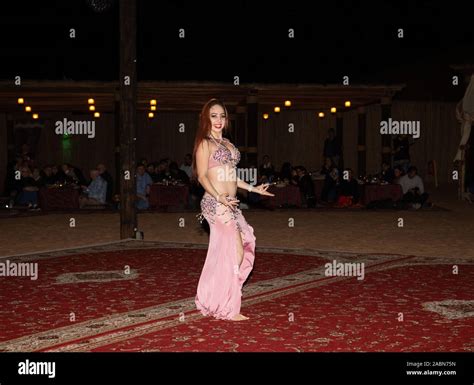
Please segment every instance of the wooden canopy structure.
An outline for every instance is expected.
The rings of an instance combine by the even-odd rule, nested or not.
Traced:
[[[199,111],[207,100],[214,97],[222,99],[231,111],[238,106],[246,106],[248,96],[256,97],[258,105],[272,109],[277,105],[283,106],[284,100],[291,100],[293,110],[325,110],[334,106],[341,108],[346,100],[351,100],[351,109],[380,102],[385,99],[391,99],[405,84],[387,85],[353,85],[349,86],[337,85],[303,84],[244,84],[236,86],[230,83],[202,82],[178,82],[140,81],[137,86],[137,111],[148,111],[151,99],[157,99],[157,111],[180,111],[184,112]],[[115,113],[119,92],[119,82],[76,81],[43,81],[23,80],[21,86],[15,86],[11,80],[2,80],[0,84],[0,113],[22,113],[24,106],[18,105],[17,99],[21,97],[38,114],[61,111],[68,112],[88,112],[88,98],[94,98],[96,109],[102,113]]]

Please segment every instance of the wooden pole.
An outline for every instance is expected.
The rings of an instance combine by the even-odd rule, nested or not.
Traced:
[[[136,0],[120,0],[120,76],[119,80],[120,96],[120,162],[121,166],[120,189],[120,239],[134,238],[137,227],[137,218],[135,204],[136,189],[135,170],[135,153],[136,125],[137,121],[136,112],[137,91],[136,72]]]
[[[366,111],[365,107],[359,107],[357,111],[358,113],[358,144],[357,149],[358,153],[357,162],[357,172],[359,176],[365,176],[366,172],[366,126],[367,120]]]
[[[392,156],[391,151],[392,153],[392,147],[391,149],[392,144],[391,135],[381,135],[381,142],[382,152],[381,156],[382,158],[382,162],[386,162],[393,167],[393,163],[391,162]],[[388,97],[383,97],[381,100],[381,121],[388,121],[389,118],[391,118],[391,106],[392,100]]]

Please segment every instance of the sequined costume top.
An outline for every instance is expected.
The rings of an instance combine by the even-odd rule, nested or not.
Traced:
[[[219,166],[229,164],[235,168],[241,159],[241,155],[239,151],[236,147],[232,145],[234,149],[235,153],[235,158],[232,153],[226,145],[217,143],[218,142],[214,140],[215,143],[218,144],[218,149],[211,154],[210,155],[208,163],[208,169]],[[222,141],[230,144],[230,141],[223,137]]]

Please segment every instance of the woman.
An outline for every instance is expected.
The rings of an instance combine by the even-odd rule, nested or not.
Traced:
[[[243,188],[264,195],[275,196],[266,191],[269,185],[252,186],[239,179],[236,175],[236,167],[240,159],[240,151],[228,140],[221,135],[229,128],[228,114],[225,105],[217,99],[212,99],[204,105],[200,117],[200,123],[196,136],[193,154],[193,175],[205,190],[201,203],[200,219],[205,218],[210,225],[210,241],[205,263],[199,280],[195,302],[202,314],[220,319],[239,321],[249,318],[240,314],[241,300],[241,289],[253,267],[255,255],[255,238],[253,229],[246,221],[238,207],[238,201],[236,197],[237,188]]]

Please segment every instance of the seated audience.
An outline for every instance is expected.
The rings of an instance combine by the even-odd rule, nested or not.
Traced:
[[[261,178],[265,177],[265,182],[259,181],[262,183],[272,182],[275,172],[274,167],[272,164],[268,155],[263,156],[263,162],[260,166],[258,170],[260,177]]]
[[[184,162],[180,167],[180,170],[185,171],[187,175],[190,180],[192,176],[192,154],[189,153],[185,155]]]
[[[325,179],[321,193],[321,201],[328,202],[334,202],[337,198],[337,188],[339,181],[339,172],[335,164],[330,157],[326,157],[325,162],[320,172],[321,175],[325,175]]]
[[[189,184],[190,180],[186,172],[178,168],[178,164],[175,162],[171,162],[169,168],[171,179],[178,181],[180,181],[185,184]]]
[[[339,194],[337,206],[340,207],[348,207],[361,206],[359,203],[360,198],[359,189],[359,184],[357,180],[353,176],[353,170],[349,168],[344,170],[343,177],[340,183],[339,188]],[[345,177],[347,174],[347,178]]]
[[[411,204],[413,208],[418,209],[424,206],[428,198],[428,194],[424,190],[424,186],[422,178],[417,174],[417,168],[414,166],[410,166],[408,170],[407,174],[401,177],[398,182],[401,185],[403,193],[404,194],[402,200],[404,203]]]
[[[393,183],[393,181],[395,177],[394,172],[390,166],[388,162],[383,162],[382,165],[382,170],[380,174],[380,179],[388,183]]]
[[[81,185],[84,194],[80,198],[80,209],[87,205],[91,206],[96,205],[102,205],[106,203],[107,183],[100,175],[100,171],[97,169],[92,169],[90,173],[91,182],[90,182],[89,186]]]
[[[99,172],[100,177],[106,181],[107,182],[106,201],[107,202],[112,202],[113,190],[114,190],[113,179],[109,172],[104,164],[101,163],[97,165],[97,169]]]
[[[136,178],[136,197],[137,195],[136,207],[140,210],[149,209],[149,199],[148,201],[150,190],[150,185],[154,183],[150,176],[145,170],[145,166],[142,164],[138,164],[136,171],[137,171]]]
[[[169,177],[170,175],[166,160],[162,159],[159,163],[157,167],[155,169],[155,179],[153,179],[155,183],[158,182],[162,182],[163,180],[167,180],[171,179]]]
[[[11,200],[15,201],[20,205],[27,205],[29,209],[38,210],[38,195],[39,187],[37,183],[33,177],[31,172],[28,167],[22,167],[20,171],[21,171],[21,178],[15,183],[11,192]]]
[[[310,208],[314,208],[316,205],[316,201],[314,185],[313,181],[311,177],[308,173],[305,167],[301,166],[297,166],[296,170],[298,177],[298,184],[303,200],[303,204]]]

